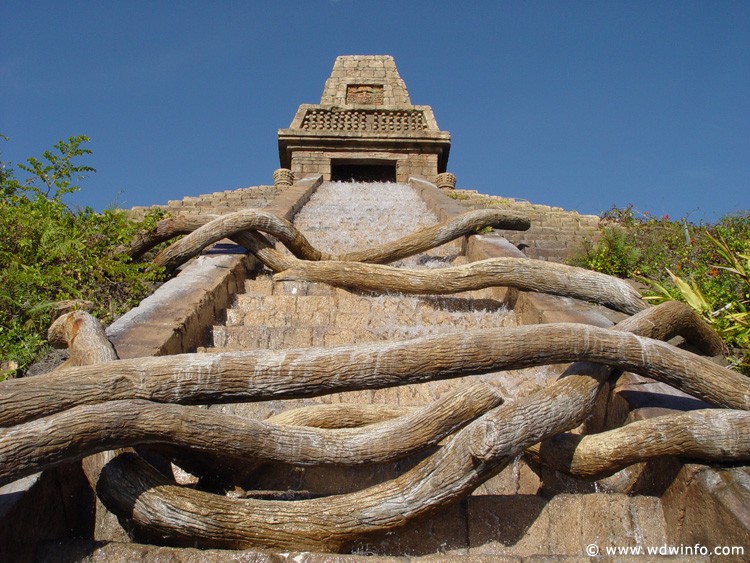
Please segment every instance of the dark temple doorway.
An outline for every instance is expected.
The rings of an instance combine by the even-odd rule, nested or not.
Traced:
[[[387,161],[383,160],[373,161],[344,160],[338,161],[333,160],[331,163],[331,180],[336,181],[377,182],[396,182],[396,165],[395,161]]]

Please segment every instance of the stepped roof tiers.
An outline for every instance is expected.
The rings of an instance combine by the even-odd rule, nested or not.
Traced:
[[[404,182],[415,175],[434,182],[438,174],[445,172],[450,148],[450,134],[439,129],[431,108],[423,105],[412,105],[405,85],[391,56],[360,56],[337,56],[331,75],[326,82],[319,105],[305,104],[300,106],[289,128],[279,130],[278,137],[281,167],[292,171],[297,178],[310,174],[322,174],[325,180],[390,181]]]

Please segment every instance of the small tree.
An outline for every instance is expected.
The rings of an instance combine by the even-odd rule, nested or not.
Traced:
[[[140,225],[128,220],[124,212],[109,210],[99,215],[90,208],[73,211],[63,202],[64,196],[79,190],[78,181],[95,169],[77,161],[93,152],[82,145],[90,140],[82,134],[57,143],[40,158],[29,158],[17,167],[29,175],[22,180],[17,179],[11,166],[3,163],[0,175],[0,259],[0,362],[0,378],[23,371],[46,347],[46,331],[61,301],[77,300],[91,303],[92,311],[106,321],[126,310],[151,291],[154,282],[161,277],[161,269],[151,264],[137,264],[114,250],[127,241],[140,229]]]

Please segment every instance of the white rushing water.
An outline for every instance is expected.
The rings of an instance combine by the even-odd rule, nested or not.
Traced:
[[[439,222],[416,192],[406,184],[392,183],[328,182],[320,186],[295,218],[295,224],[315,247],[325,252],[342,253],[367,248],[397,239]],[[457,253],[454,246],[437,249],[417,258],[412,258],[393,265],[411,267],[442,267]]]

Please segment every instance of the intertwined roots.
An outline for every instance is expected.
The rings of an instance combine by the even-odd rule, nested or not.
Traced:
[[[490,224],[527,229],[524,219],[491,212],[473,212],[382,247],[336,257],[317,252],[291,224],[266,213],[250,210],[218,218],[202,217],[189,227],[165,222],[131,249],[133,255],[186,229],[194,232],[156,256],[159,262],[173,268],[215,240],[230,236],[245,246],[283,279],[300,279],[368,289],[422,293],[447,293],[498,285],[583,298],[634,314],[610,330],[575,324],[550,324],[466,332],[392,342],[331,348],[203,354],[119,360],[95,318],[78,311],[59,318],[50,330],[50,341],[70,347],[70,364],[44,376],[7,382],[0,386],[0,485],[49,467],[81,459],[89,481],[107,508],[151,541],[200,546],[331,550],[372,533],[392,529],[464,497],[523,452],[545,464],[583,479],[599,479],[634,463],[669,454],[713,461],[747,460],[750,455],[750,389],[748,379],[705,358],[662,342],[679,334],[708,356],[722,352],[719,337],[686,306],[673,302],[648,309],[635,291],[619,280],[570,267],[521,259],[495,259],[443,270],[411,271],[364,263],[386,262],[417,253]],[[194,466],[252,466],[271,461],[301,466],[322,465],[348,466],[396,461],[422,449],[435,451],[411,470],[392,480],[353,493],[300,500],[237,499],[177,485],[129,448],[142,445]],[[244,419],[188,405],[309,397],[349,390],[374,389],[563,362],[573,362],[554,383],[507,404],[489,383],[470,384],[420,409],[366,405],[322,405],[287,411],[263,421]],[[599,391],[615,370],[627,370],[662,381],[721,408],[668,415],[589,436],[565,434],[592,414]],[[260,231],[282,240],[298,258],[280,255]]]

